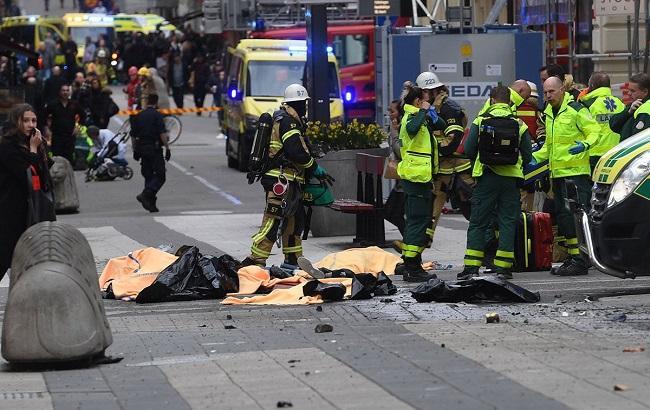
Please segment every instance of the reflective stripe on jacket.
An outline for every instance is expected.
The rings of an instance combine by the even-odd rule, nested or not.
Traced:
[[[416,107],[409,104],[404,104],[404,115],[402,119],[400,130],[400,138],[402,146],[400,151],[402,160],[399,163],[397,171],[400,178],[409,181],[419,183],[426,183],[432,181],[432,174],[437,173],[438,167],[438,161],[437,144],[432,144],[432,138],[424,122],[422,124],[415,135],[409,134],[407,130],[407,124],[409,120],[421,111]]]
[[[600,137],[598,143],[590,148],[589,153],[590,156],[602,156],[608,151],[620,142],[620,135],[611,130],[609,123],[610,118],[615,114],[622,112],[626,106],[616,97],[612,95],[611,88],[607,87],[600,87],[588,93],[581,98],[580,102],[587,107],[593,117],[600,126]]]

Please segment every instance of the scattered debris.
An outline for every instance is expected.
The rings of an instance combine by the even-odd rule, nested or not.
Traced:
[[[320,311],[319,312],[323,311],[323,310],[322,306],[317,306],[316,309],[316,311]]]
[[[555,295],[554,296],[555,299],[560,299],[562,296],[562,294],[557,294]]]
[[[396,302],[392,299],[388,298],[383,298],[385,299],[381,299],[380,302],[385,303],[391,303]]]
[[[445,348],[446,347],[445,343],[442,343],[441,346],[441,348]]]
[[[232,320],[232,316],[229,314],[226,315],[226,320]]]
[[[486,319],[486,323],[500,323],[500,318],[498,314],[499,313],[492,312],[485,314]]]
[[[587,295],[584,300],[586,302],[590,303],[598,300],[598,298],[592,295]]]
[[[230,330],[235,329],[237,328],[233,325],[226,325],[223,327],[227,330]]]
[[[197,327],[204,328],[208,326],[204,324],[203,324],[201,325],[200,325]]]
[[[309,376],[311,373],[308,371],[307,370],[304,374],[305,376]]]
[[[643,352],[645,351],[645,347],[641,346],[634,346],[630,347],[625,347],[623,350],[623,352],[628,352],[632,353]]]
[[[627,318],[627,317],[625,313],[620,313],[622,314],[618,314],[611,317],[610,320],[616,322],[625,322]]]
[[[585,316],[587,312],[586,311],[582,311],[577,314],[580,316]]]
[[[301,361],[297,359],[296,359],[291,359],[287,362],[290,363],[296,363]]]
[[[321,333],[332,332],[333,330],[333,326],[328,324],[318,324],[315,328],[315,333]]]
[[[618,384],[614,385],[614,391],[626,391],[630,389],[630,387],[626,385],[622,384]]]
[[[529,322],[528,318],[527,320],[526,318],[523,322],[524,324],[528,324]]]
[[[516,316],[522,314],[519,312],[511,312],[511,315]]]
[[[210,350],[210,353],[215,353],[218,351],[216,350]]]
[[[293,407],[293,404],[291,402],[285,401],[278,401],[277,404],[277,408],[289,408]]]
[[[562,311],[561,314],[562,317],[568,317],[569,315],[569,313],[565,311]]]

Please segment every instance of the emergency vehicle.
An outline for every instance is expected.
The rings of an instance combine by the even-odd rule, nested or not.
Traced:
[[[280,107],[285,88],[292,83],[302,83],[307,55],[306,41],[296,40],[243,39],[239,42],[236,48],[229,48],[226,58],[226,94],[224,100],[225,117],[222,131],[227,136],[226,151],[229,167],[245,171],[248,167],[248,160],[259,116],[265,112],[272,113]],[[336,57],[328,51],[328,75],[330,102],[330,117],[333,122],[343,120],[343,104],[341,100],[340,82]]]
[[[340,68],[341,86],[346,118],[366,122],[375,122],[375,28],[373,22],[367,23],[359,22],[338,25],[330,24],[327,30],[328,42],[332,47]],[[302,40],[306,38],[306,27],[293,27],[289,28],[270,29],[264,32],[253,32],[250,37],[272,39],[297,39]]]
[[[575,200],[570,201],[573,208],[582,253],[588,256],[593,266],[604,273],[621,278],[633,278],[637,276],[650,276],[650,220],[648,216],[650,212],[650,128],[627,139],[606,153],[600,160],[593,174],[594,185],[592,190],[591,209],[588,213],[576,208]]]
[[[86,37],[90,37],[95,43],[102,34],[106,40],[108,49],[112,49],[115,34],[114,25],[114,17],[109,15],[93,13],[66,13],[63,17],[65,33],[68,38],[73,40],[77,45],[77,56],[78,64],[81,65],[83,59],[86,41]]]
[[[46,39],[47,33],[51,34],[52,38],[55,42],[59,39],[67,39],[64,29],[64,22],[61,18],[47,17],[43,17],[36,15],[26,15],[24,16],[7,17],[3,19],[0,27],[0,31],[17,43],[28,46],[32,50],[37,50],[40,43]]]

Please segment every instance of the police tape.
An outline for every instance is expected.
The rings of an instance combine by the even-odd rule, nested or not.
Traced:
[[[187,113],[208,112],[214,112],[223,110],[223,107],[218,106],[214,106],[210,107],[178,108],[158,109],[156,110],[162,114],[169,115],[182,115]],[[135,115],[141,112],[143,110],[120,110],[116,115]]]

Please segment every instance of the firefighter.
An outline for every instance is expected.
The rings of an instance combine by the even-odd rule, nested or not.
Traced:
[[[495,208],[499,230],[498,247],[493,263],[496,268],[496,274],[505,279],[512,278],[511,270],[514,260],[514,253],[516,221],[520,211],[518,186],[523,177],[523,164],[531,161],[532,151],[528,127],[514,115],[509,104],[511,100],[511,90],[504,86],[497,86],[491,91],[490,98],[491,105],[485,113],[481,115],[473,122],[465,146],[465,154],[475,159],[472,175],[478,180],[472,196],[472,208],[467,237],[467,247],[464,260],[464,270],[456,276],[461,281],[477,275],[485,255],[486,239],[485,232],[491,230]]]
[[[471,175],[471,161],[456,152],[464,136],[464,130],[468,121],[465,113],[460,105],[448,97],[448,89],[438,78],[436,74],[427,71],[422,73],[417,77],[416,84],[423,90],[424,98],[433,106],[444,123],[442,130],[435,130],[434,135],[439,145],[439,169],[433,183],[433,193],[434,197],[432,226],[426,230],[431,244],[443,207],[448,200],[448,193],[452,187],[452,180],[460,177],[460,183],[465,189],[459,191],[468,199],[475,182]]]
[[[622,112],[613,116],[610,120],[610,126],[613,131],[619,133],[622,141],[637,133],[645,129],[650,127],[650,76],[644,73],[640,73],[632,76],[629,81],[629,89],[633,102],[625,107]]]
[[[600,158],[604,154],[620,142],[620,135],[610,128],[609,121],[612,116],[623,111],[625,107],[621,100],[612,95],[609,76],[603,72],[594,72],[591,76],[588,83],[588,92],[579,99],[582,104],[587,107],[592,116],[601,127],[600,138],[597,144],[589,149],[591,171],[593,172]]]
[[[398,165],[397,171],[406,197],[405,210],[405,224],[402,247],[402,255],[403,263],[396,267],[395,274],[402,275],[404,280],[410,282],[422,282],[436,277],[436,275],[427,273],[422,267],[422,260],[421,255],[428,242],[426,231],[430,227],[433,202],[432,184],[433,176],[438,172],[438,152],[437,143],[432,134],[435,128],[444,129],[444,121],[439,119],[435,110],[430,110],[431,106],[424,96],[423,89],[408,81],[404,87],[402,98],[404,114],[402,118],[399,134],[401,147],[400,152],[401,160]]]
[[[544,127],[537,127],[541,116],[539,109],[538,93],[536,84],[532,82],[528,81],[531,92],[530,97],[523,102],[516,110],[516,116],[528,126],[528,133],[531,138],[533,149],[540,147],[543,143],[543,139],[540,139],[538,133],[539,128],[542,128],[542,135]],[[534,211],[536,184],[530,184],[522,188],[521,193],[521,197],[522,211]]]
[[[550,273],[562,276],[584,275],[588,273],[587,264],[580,255],[573,217],[565,205],[567,194],[567,183],[575,185],[578,195],[578,200],[584,209],[588,209],[591,195],[590,168],[588,150],[599,142],[600,125],[593,119],[588,109],[578,102],[574,101],[572,96],[565,91],[562,80],[557,77],[550,77],[544,83],[544,94],[547,105],[545,109],[546,133],[546,141],[542,148],[533,154],[536,163],[548,160],[554,196],[554,206],[559,236],[565,237],[568,256],[561,267]]]
[[[327,176],[325,169],[318,165],[312,156],[304,136],[308,96],[307,90],[301,84],[291,84],[285,89],[282,107],[273,116],[274,123],[269,145],[269,170],[265,172],[261,178],[261,183],[265,191],[266,199],[265,209],[260,230],[254,235],[250,255],[242,261],[242,266],[255,265],[264,266],[279,235],[282,237],[282,248],[285,265],[297,266],[297,258],[303,255],[301,237],[305,222],[305,213],[302,201],[302,187],[308,175],[321,179]]]

